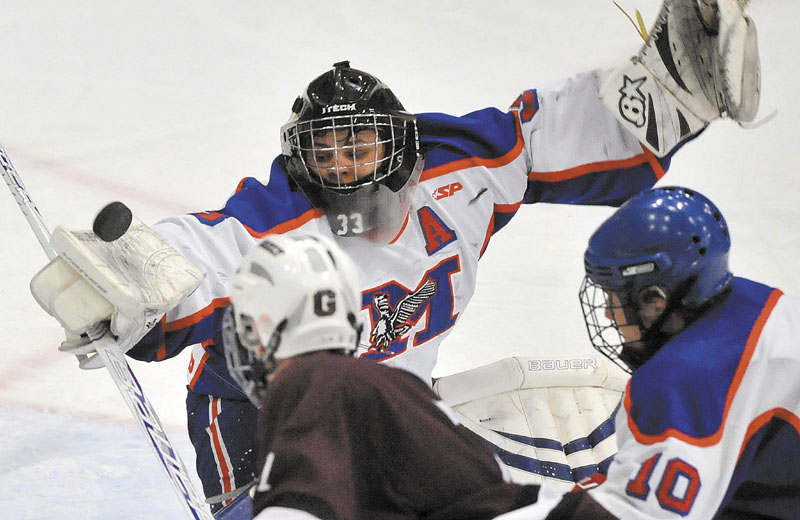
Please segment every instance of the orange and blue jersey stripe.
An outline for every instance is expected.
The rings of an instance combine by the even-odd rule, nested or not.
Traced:
[[[264,184],[252,177],[242,179],[235,192],[228,200],[223,208],[218,210],[195,213],[194,217],[204,224],[214,226],[230,218],[237,219],[253,237],[260,238],[270,233],[283,233],[300,227],[309,221],[322,216],[322,212],[312,207],[309,201],[300,191],[291,189],[288,176],[283,169],[283,160],[279,157],[273,161],[269,184]]]
[[[672,436],[695,446],[710,446],[720,441],[731,405],[751,360],[765,323],[781,295],[781,291],[736,276],[731,293],[724,301],[696,321],[685,331],[672,339],[654,355],[652,359],[636,371],[629,382],[624,401],[630,430],[638,442],[645,444],[656,444]],[[684,399],[687,395],[702,396],[702,398]],[[713,356],[714,362],[708,363],[708,356]]]

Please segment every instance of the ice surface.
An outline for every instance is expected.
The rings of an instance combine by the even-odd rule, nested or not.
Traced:
[[[242,176],[264,178],[272,158],[279,152],[278,129],[288,116],[292,101],[309,80],[344,58],[385,80],[410,110],[461,114],[487,106],[507,107],[523,89],[548,85],[578,71],[617,63],[635,53],[641,43],[629,21],[607,0],[512,0],[497,2],[438,0],[308,2],[300,9],[287,2],[181,0],[124,2],[39,0],[5,3],[0,23],[0,139],[50,226],[90,229],[95,214],[109,201],[122,200],[146,223],[176,213],[219,208]],[[81,372],[74,359],[56,351],[62,332],[31,298],[27,284],[46,259],[11,196],[0,194],[0,253],[6,305],[1,329],[5,344],[0,362],[0,517],[18,519],[61,518],[93,519],[182,518],[182,510],[105,371]],[[721,207],[732,229],[734,272],[800,293],[797,265],[800,248],[800,183],[797,176],[800,62],[793,55],[800,47],[800,3],[789,0],[753,0],[749,9],[759,29],[763,76],[762,117],[777,109],[777,119],[748,131],[728,121],[715,122],[700,139],[681,150],[663,184],[686,184],[710,196]],[[610,209],[537,205],[524,209],[494,238],[483,260],[476,297],[441,350],[438,376],[514,355],[546,355],[555,351],[580,354],[588,349],[577,300],[585,240]],[[185,355],[165,363],[131,364],[188,465],[193,466],[192,453],[185,431]],[[638,7],[649,24],[661,4],[654,0],[620,1],[630,12]]]

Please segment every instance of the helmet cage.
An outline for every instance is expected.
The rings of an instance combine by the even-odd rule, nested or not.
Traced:
[[[402,167],[416,158],[418,147],[418,139],[415,116],[403,113],[363,113],[319,118],[287,123],[281,130],[283,155],[299,159],[303,166],[300,173],[310,182],[334,191],[347,192],[366,184],[381,183],[388,185],[396,191],[404,185],[412,169],[413,164]],[[356,180],[345,182],[341,173],[346,169],[352,172]],[[320,143],[321,137],[327,134],[333,139],[331,144]],[[348,165],[340,164],[341,158],[349,158]],[[366,134],[367,139],[358,139]]]
[[[590,277],[585,276],[579,292],[579,298],[585,322],[592,346],[625,371],[631,373],[653,355],[660,345],[661,334],[660,329],[665,319],[679,297],[670,298],[667,289],[658,285],[653,285],[637,288],[631,285],[621,289],[610,289],[594,282]],[[639,310],[654,297],[661,297],[669,303],[659,317],[648,326],[644,324]],[[627,341],[621,328],[638,328],[639,339]],[[611,291],[616,295],[616,302],[610,298]],[[620,322],[617,317],[624,317],[625,322]]]
[[[595,283],[587,276],[583,280],[579,292],[579,298],[588,334],[593,347],[625,371],[631,373],[631,369],[621,358],[623,347],[625,340],[619,328],[620,324],[613,318],[615,309],[620,308],[625,312],[625,304],[621,301],[619,306],[615,306],[610,302],[608,291]],[[627,310],[624,316],[628,316]]]
[[[281,129],[281,146],[285,169],[294,185],[306,195],[313,206],[325,214],[335,234],[342,237],[362,237],[374,242],[389,242],[399,233],[408,216],[408,203],[413,194],[423,166],[416,116],[408,113],[392,91],[377,78],[365,72],[351,68],[348,61],[334,63],[334,68],[313,80],[295,101],[290,120]]]
[[[276,368],[274,352],[280,341],[280,331],[282,327],[278,327],[266,347],[261,344],[252,318],[246,315],[239,315],[238,321],[233,306],[229,303],[224,310],[222,326],[221,330],[226,361],[230,375],[256,407],[260,407],[265,392],[268,384],[268,377]]]
[[[362,114],[350,116],[337,116],[287,124],[282,131],[284,154],[290,153],[285,164],[287,172],[313,205],[323,211],[334,234],[343,237],[359,236],[374,242],[389,242],[400,232],[407,217],[410,203],[424,166],[424,157],[418,153],[418,137],[415,117],[404,114]],[[320,153],[329,153],[338,158],[338,152],[357,154],[366,146],[387,150],[379,160],[357,166],[369,171],[355,182],[345,183],[335,166],[328,172],[319,170],[314,158]],[[360,128],[373,130],[373,142],[358,145],[351,143],[339,148],[327,146],[315,149],[318,137],[316,128],[324,128],[328,131],[356,133]]]

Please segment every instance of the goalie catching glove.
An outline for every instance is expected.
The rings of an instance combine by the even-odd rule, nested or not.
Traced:
[[[60,350],[77,355],[81,361],[81,368],[95,368],[97,364],[87,363],[85,356],[93,351],[91,342],[101,337],[110,329],[122,351],[126,352],[160,321],[164,314],[193,292],[203,279],[203,273],[137,218],[130,216],[130,227],[118,238],[107,243],[92,231],[71,231],[58,226],[51,236],[51,245],[58,255],[33,277],[30,286],[33,296],[43,309],[58,320],[67,332],[67,338]]]
[[[639,54],[613,72],[601,87],[600,97],[627,129],[658,156],[665,156],[684,140],[698,133],[714,119],[728,117],[740,123],[753,121],[757,113],[760,96],[760,66],[755,23],[742,12],[747,0],[665,0],[658,17]]]

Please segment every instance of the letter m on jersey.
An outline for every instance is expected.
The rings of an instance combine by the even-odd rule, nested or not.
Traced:
[[[415,290],[411,290],[394,281],[363,293],[363,301],[370,311],[370,349],[362,357],[378,361],[388,359],[404,352],[408,347],[409,340],[413,341],[412,345],[416,346],[426,342],[450,329],[455,323],[457,315],[453,313],[454,298],[452,276],[461,270],[458,255],[443,261],[425,273]],[[417,325],[424,316],[426,320],[421,330]]]

